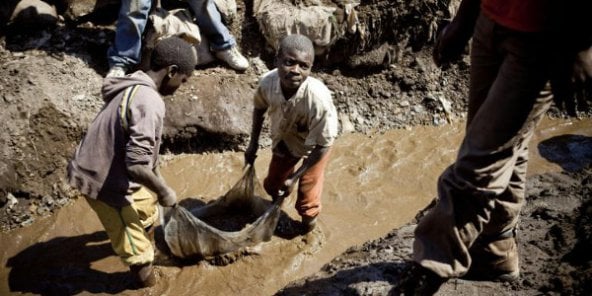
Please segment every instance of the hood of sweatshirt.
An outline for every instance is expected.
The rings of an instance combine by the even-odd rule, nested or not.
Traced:
[[[130,86],[137,85],[145,85],[150,87],[156,90],[156,86],[152,78],[142,71],[138,71],[123,77],[109,77],[104,79],[102,89],[103,100],[108,103],[125,89]]]

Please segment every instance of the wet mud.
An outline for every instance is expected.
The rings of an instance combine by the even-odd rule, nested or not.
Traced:
[[[394,257],[407,258],[410,254],[411,235],[409,222],[435,195],[435,182],[440,172],[453,161],[463,130],[462,123],[440,127],[419,127],[366,135],[360,134],[345,134],[338,139],[327,171],[323,199],[323,209],[318,228],[308,235],[290,235],[290,231],[277,231],[271,241],[246,250],[232,261],[219,265],[207,261],[181,262],[170,257],[162,247],[157,253],[157,262],[158,286],[141,290],[129,290],[130,279],[126,268],[112,252],[106,236],[98,220],[83,199],[60,210],[57,214],[38,221],[34,226],[0,234],[0,246],[3,269],[0,274],[0,295],[22,292],[39,294],[120,293],[126,295],[184,295],[189,292],[200,295],[270,295],[284,289],[282,293],[293,291],[297,296],[304,293],[299,286],[321,293],[333,290],[322,285],[324,281],[334,288],[344,284],[347,289],[356,286],[360,295],[374,295],[393,286],[393,276],[371,278],[376,268],[396,272]],[[197,199],[206,203],[226,192],[242,176],[242,153],[225,152],[208,154],[171,156],[164,162],[162,172],[182,199]],[[538,179],[540,183],[565,184],[555,192],[532,191],[535,196],[548,197],[532,202],[536,206],[524,212],[544,223],[563,216],[539,207],[576,184],[560,177],[565,162],[554,162],[543,157],[548,149],[560,149],[561,145],[548,144],[567,134],[573,139],[562,143],[586,155],[592,131],[589,120],[572,122],[545,120],[533,138],[529,178],[551,173],[558,177],[554,179]],[[294,225],[298,220],[292,196],[284,206],[283,224]],[[270,155],[269,150],[262,150],[255,163],[260,180],[265,176]],[[522,259],[526,281],[539,284],[539,279],[529,272],[536,264],[526,258]],[[493,292],[519,290],[526,286],[495,285],[486,283]],[[563,203],[566,212],[578,206],[577,199]],[[590,165],[591,157],[580,157],[570,161]],[[467,285],[467,291],[488,291],[478,285]],[[562,238],[566,246],[575,242],[575,235]],[[316,291],[304,283],[315,283]],[[321,280],[321,274],[329,275],[330,279]],[[162,242],[157,234],[157,246]],[[545,242],[534,240],[535,245]],[[539,246],[526,254],[544,247]],[[351,290],[338,290],[344,293]]]

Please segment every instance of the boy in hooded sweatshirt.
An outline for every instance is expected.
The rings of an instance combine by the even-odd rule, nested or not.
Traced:
[[[165,113],[165,105],[161,95],[171,95],[190,76],[197,62],[196,54],[190,45],[176,36],[161,40],[156,46],[150,62],[150,70],[146,72],[140,71],[120,78],[105,78],[102,90],[105,104],[88,129],[85,136],[77,148],[68,168],[69,183],[83,194],[91,207],[96,213],[108,234],[114,251],[130,269],[140,286],[145,287],[154,285],[156,280],[152,266],[154,251],[150,237],[154,222],[158,219],[157,199],[161,206],[170,207],[176,205],[176,193],[166,183],[158,171],[158,158]],[[156,194],[156,199],[148,190]]]

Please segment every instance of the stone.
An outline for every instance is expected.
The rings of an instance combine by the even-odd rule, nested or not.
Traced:
[[[112,7],[120,7],[120,0],[63,0],[66,4],[65,18],[74,21],[78,20],[84,16],[88,15],[94,12],[99,10],[112,13],[115,19],[118,13],[119,9],[106,9]]]
[[[350,120],[348,115],[343,113],[340,113],[339,118],[340,118],[341,126],[341,131],[342,133],[346,133],[355,132],[355,128],[351,121]]]
[[[57,24],[58,18],[57,12],[55,6],[50,5],[40,0],[21,0],[14,9],[10,18],[10,22],[15,28],[24,29],[44,29],[55,26]]]

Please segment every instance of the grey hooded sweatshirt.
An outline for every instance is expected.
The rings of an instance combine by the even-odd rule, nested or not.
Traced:
[[[70,185],[76,188],[87,197],[100,200],[114,207],[123,207],[132,203],[131,194],[139,189],[141,185],[131,181],[127,171],[127,165],[141,164],[154,168],[157,164],[165,111],[165,104],[155,85],[154,81],[145,73],[140,70],[132,74],[119,78],[105,78],[103,83],[102,92],[105,104],[91,124],[68,166],[68,178]],[[128,129],[124,130],[121,119],[120,110],[121,101],[127,88],[134,85],[139,85],[129,105]]]

